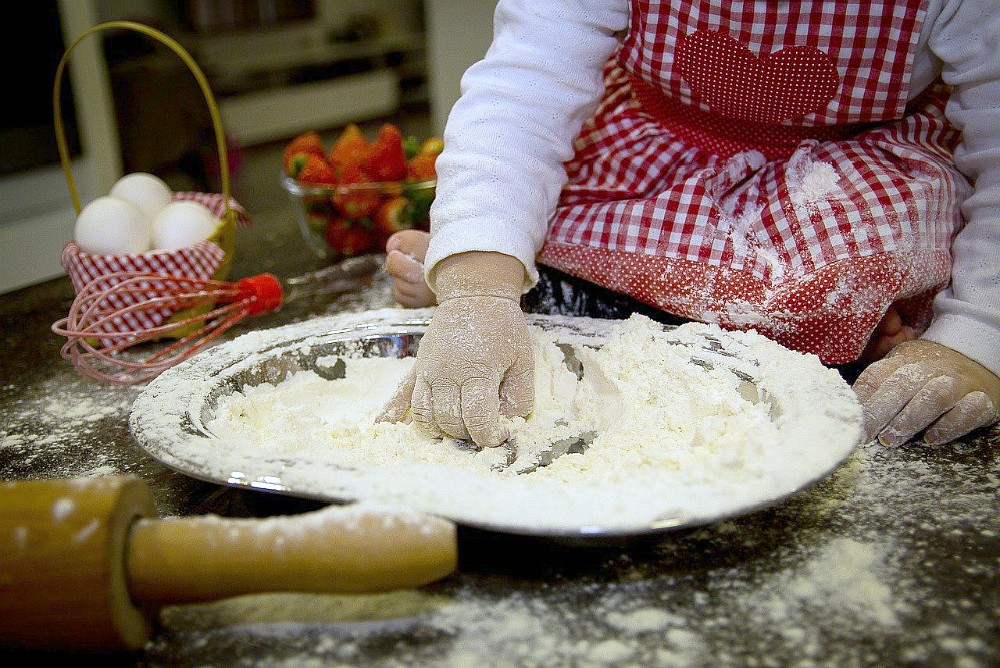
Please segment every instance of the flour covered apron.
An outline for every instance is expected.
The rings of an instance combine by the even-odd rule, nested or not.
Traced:
[[[949,282],[950,240],[963,223],[959,207],[971,188],[953,166],[952,153],[959,136],[942,115],[949,90],[938,82],[909,103],[909,73],[925,11],[921,0],[884,1],[633,0],[629,30],[605,70],[606,96],[576,142],[576,155],[567,165],[569,179],[537,261],[675,315],[731,328],[754,329],[793,349],[817,354],[828,365],[856,361],[884,313],[894,304],[906,321],[921,329],[929,322],[931,297]]]

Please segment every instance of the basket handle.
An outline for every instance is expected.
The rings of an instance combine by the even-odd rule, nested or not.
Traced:
[[[71,163],[61,113],[61,84],[64,71],[71,51],[87,36],[106,29],[128,29],[142,33],[159,41],[176,53],[192,72],[205,98],[214,128],[219,160],[222,192],[225,208],[222,218],[227,221],[236,217],[236,212],[230,208],[230,183],[227,151],[220,113],[206,76],[190,54],[177,41],[160,31],[141,23],[130,21],[110,21],[95,25],[83,32],[65,51],[56,69],[53,93],[54,126],[61,164],[64,171],[73,205],[78,215],[82,209],[78,191],[72,174]]]

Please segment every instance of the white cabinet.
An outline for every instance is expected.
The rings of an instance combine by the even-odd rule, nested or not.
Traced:
[[[187,41],[212,82],[228,134],[244,146],[286,139],[302,131],[328,129],[395,113],[407,91],[403,79],[425,79],[424,40],[420,2],[317,2],[315,17],[257,29],[190,35]],[[352,22],[362,24],[369,32],[351,31]]]

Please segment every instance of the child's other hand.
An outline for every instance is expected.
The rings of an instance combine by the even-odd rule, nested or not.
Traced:
[[[898,345],[883,359],[870,365],[853,385],[864,407],[865,428],[869,439],[876,438],[886,446],[899,446],[922,431],[927,444],[944,444],[997,421],[1000,404],[1000,378],[978,363],[943,345],[928,340],[915,340]]]
[[[428,233],[416,230],[405,230],[394,234],[386,242],[386,252],[385,269],[392,278],[392,293],[396,302],[407,308],[420,308],[434,305],[436,300],[434,294],[427,285],[424,276],[423,260],[426,254],[430,237]]]

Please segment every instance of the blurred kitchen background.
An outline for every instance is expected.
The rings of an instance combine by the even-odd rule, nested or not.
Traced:
[[[111,20],[135,20],[157,28],[180,42],[204,71],[218,103],[226,133],[233,195],[252,213],[289,204],[280,180],[282,145],[301,132],[315,130],[332,139],[349,122],[373,133],[384,122],[394,122],[406,135],[440,135],[465,69],[484,55],[491,36],[495,0],[36,0],[21,4],[21,18],[0,24],[0,49],[7,64],[8,95],[0,119],[0,294],[64,275],[58,256],[72,234],[75,216],[55,140],[52,94],[56,65],[68,46],[92,25]],[[102,31],[81,41],[70,57],[60,108],[73,161],[73,176],[84,204],[105,193],[121,175],[142,170],[159,175],[175,190],[219,191],[218,157],[208,107],[188,67],[169,49],[134,31]]]

